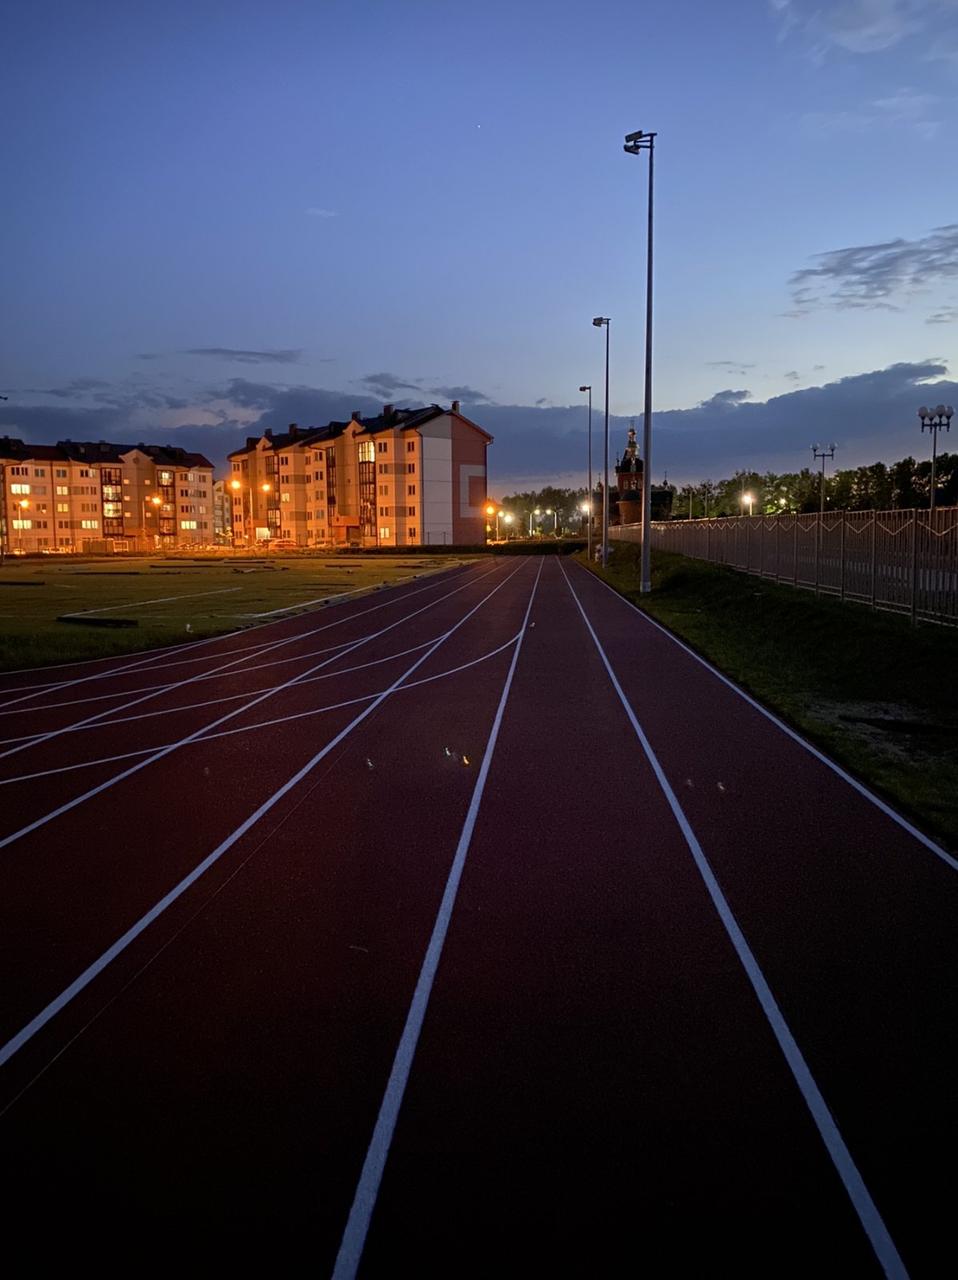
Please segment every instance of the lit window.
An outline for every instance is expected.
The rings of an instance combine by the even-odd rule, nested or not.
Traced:
[[[69,513],[69,503],[62,502],[58,502],[56,505],[57,513]]]
[[[371,462],[375,460],[375,447],[372,441],[365,441],[360,443],[358,456],[360,462]]]
[[[281,493],[281,503],[289,503],[291,500],[291,493],[287,491]]]
[[[30,530],[33,526],[32,520],[28,519],[13,519],[12,526],[14,530]]]
[[[381,527],[379,531],[379,535],[381,539],[389,539],[391,535],[391,530],[387,527]]]
[[[195,530],[197,527],[197,522],[194,520],[180,520],[180,526],[181,530]]]
[[[30,495],[31,487],[29,484],[19,483],[12,483],[10,486],[10,490],[12,494]]]
[[[99,521],[95,519],[81,519],[81,528],[86,529],[99,529]]]

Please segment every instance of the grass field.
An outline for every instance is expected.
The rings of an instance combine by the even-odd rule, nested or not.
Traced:
[[[0,570],[0,671],[112,655],[210,636],[289,615],[308,604],[346,593],[356,594],[442,569],[459,561],[456,556],[399,554],[372,558],[344,555],[192,560],[180,557],[84,561],[7,560]],[[97,619],[130,620],[137,625],[118,629],[94,624]],[[57,621],[68,614],[83,621]]]
[[[639,596],[638,546],[617,544],[606,575],[609,582],[845,766],[952,850],[958,849],[958,685],[952,677],[958,663],[958,630],[928,624],[913,628],[906,617],[872,612],[862,605],[841,602],[670,553],[653,553],[653,592]]]

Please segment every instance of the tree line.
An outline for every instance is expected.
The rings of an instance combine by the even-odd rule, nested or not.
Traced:
[[[725,479],[684,486],[654,486],[660,495],[666,487],[671,493],[671,519],[792,512],[803,513],[819,511],[821,500],[821,470],[805,468],[788,473],[741,471]],[[825,510],[912,509],[930,506],[931,462],[908,457],[891,464],[879,462],[866,466],[825,472]],[[518,492],[501,499],[499,508],[525,520],[527,532],[530,512],[549,508],[559,512],[559,529],[578,530],[582,522],[581,508],[588,496],[586,488],[570,489],[547,486],[538,491]],[[936,463],[936,506],[958,505],[958,454],[942,453]],[[553,518],[533,517],[533,525],[552,533]],[[602,497],[600,484],[593,497],[595,516],[600,517]],[[611,515],[615,517],[616,493],[611,490]]]

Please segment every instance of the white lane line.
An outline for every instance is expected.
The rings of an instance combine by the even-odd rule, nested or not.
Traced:
[[[301,781],[358,726],[366,719],[415,671],[521,570],[521,563],[474,606],[370,704],[265,801],[186,876],[122,935],[39,1013],[0,1048],[0,1067],[4,1064],[133,942],[136,938],[193,884],[292,789]]]
[[[359,587],[306,601],[269,611],[245,615],[252,617],[265,618],[307,607],[313,604],[342,599],[364,591],[373,591],[383,584],[374,584]]]
[[[232,588],[217,589],[196,593],[192,593],[160,598],[155,598],[123,604],[99,607],[98,608],[72,612],[62,616],[73,617],[83,617],[101,613],[106,613],[143,607],[155,603],[163,603],[218,594],[234,593],[244,589],[239,586]]]
[[[907,1271],[866,1185],[859,1172],[820,1090],[777,1003],[769,985],[730,907],[693,830],[611,665],[603,647],[564,568],[559,566],[621,703],[671,809],[728,936],[734,948],[853,1206],[877,1258],[888,1277],[907,1280]]]
[[[298,632],[279,641],[264,641],[252,646],[245,646],[214,655],[204,655],[198,660],[203,661],[246,654],[249,659],[272,651],[284,645],[299,640],[304,640],[387,607],[393,604],[400,604],[442,583],[434,580],[428,584],[399,598],[391,598],[367,609],[363,609],[326,623],[321,626]],[[127,697],[134,694],[174,689],[184,685],[215,677],[219,671],[226,668],[222,667],[209,672],[203,672],[184,680],[118,692],[85,697],[57,703],[47,703],[40,706],[19,707],[15,710],[6,710],[26,698],[15,699],[6,704],[0,705],[0,716],[6,715],[27,714],[80,705],[92,702],[108,701],[120,697]],[[120,670],[104,673],[50,688],[47,692],[55,692],[72,684],[88,682],[104,678],[108,675],[122,675],[134,669],[132,665]],[[162,671],[168,666],[189,664],[194,659],[188,659],[181,662],[166,664],[155,670]],[[479,574],[471,579],[477,583],[495,570],[487,570],[484,574]],[[264,663],[247,669],[254,672],[268,665],[278,665]],[[465,575],[450,576],[446,581],[457,581]],[[118,711],[124,709],[123,705],[112,709]],[[297,661],[295,656],[283,661]],[[241,658],[236,663],[226,664],[231,666],[238,665]],[[314,652],[328,652],[328,649]],[[147,672],[155,669],[147,667]],[[343,646],[349,642],[343,642]]]
[[[153,687],[142,695],[118,706],[113,706],[80,720],[38,735],[31,740],[0,752],[0,760],[60,736],[91,725],[116,712],[127,710],[150,700],[163,692],[169,693],[203,681],[218,678],[225,678],[222,673],[227,672],[234,675],[244,676],[259,668],[251,667],[235,673],[232,669],[250,660],[248,656],[240,656],[213,669],[164,686]],[[258,656],[275,650],[309,637],[340,623],[336,622],[303,634],[301,633],[275,641],[265,647]],[[356,647],[354,642],[347,642],[342,645],[331,647],[342,650],[343,654],[350,652]],[[481,575],[477,581],[482,581],[482,577],[496,571],[492,569],[485,575]],[[353,616],[360,617],[371,610]],[[308,655],[300,655],[308,660]],[[330,652],[329,649],[319,652]],[[382,632],[372,633],[378,635]]]
[[[447,933],[472,836],[542,569],[541,560],[492,726],[475,786],[393,1063],[360,1176],[334,1268],[333,1280],[353,1280],[357,1273],[431,993]]]
[[[4,848],[166,756],[236,716],[245,713],[264,700],[293,686],[314,673],[372,640],[381,636],[475,584],[470,581],[380,629],[358,640],[345,649],[272,690],[259,694],[244,705],[229,712],[181,739],[158,750],[147,758],[65,803],[16,831],[0,839],[0,849]],[[504,585],[521,567],[521,563],[495,590]]]
[[[114,719],[107,719],[91,725],[79,725],[63,732],[82,732],[132,723],[148,719],[190,712],[208,707],[247,699],[252,695],[248,689],[239,693],[177,706],[160,708]],[[433,642],[431,638],[422,644],[398,651],[387,656],[336,671],[310,677],[301,681],[302,685],[331,679],[393,661],[426,647]],[[41,734],[27,734],[7,739],[0,739],[0,746],[35,740]],[[327,649],[312,651],[307,657],[319,656],[345,647],[345,643]],[[283,686],[274,684],[268,691],[275,692]]]
[[[379,690],[343,701],[207,735],[184,745],[199,745],[219,739],[339,710],[381,696]],[[23,782],[135,758],[160,749],[154,746],[109,757],[94,759],[0,780],[0,786]],[[397,692],[403,693],[420,686],[453,676],[493,658],[516,643],[517,636],[480,657],[451,669],[403,685]],[[373,666],[402,657],[435,643],[431,640],[422,645],[364,666]],[[311,679],[328,679],[343,673],[337,672]],[[362,669],[358,666],[350,671]],[[311,683],[304,680],[301,684]]]
[[[736,684],[704,658],[684,643],[665,627],[622,596],[597,575],[590,575],[647,623],[659,631],[764,717],[828,768],[926,848],[954,870],[958,871],[958,860],[923,833],[852,775]]]
[[[242,646],[219,655],[201,655],[196,658],[189,657],[170,664],[163,660],[168,656],[195,650],[205,646],[271,627],[276,623],[264,622],[220,634],[169,646],[161,646],[127,655],[137,661],[123,661],[122,665],[67,681],[52,681],[30,686],[18,686],[11,690],[0,690],[0,698],[4,693],[32,691],[38,694],[43,691],[55,691],[78,684],[122,675],[142,667],[148,668],[151,662],[166,666],[182,665],[195,661],[203,661],[261,647],[264,645]],[[53,670],[66,666],[72,668],[109,661],[103,658],[91,658],[68,663],[52,664],[43,668],[26,668],[0,673],[0,679],[6,676]],[[431,586],[442,585],[440,579],[467,576],[472,565],[464,566],[459,565],[431,576],[432,581],[425,586],[398,598],[399,602]],[[390,584],[391,590],[416,580],[417,574]],[[0,712],[3,708],[25,699],[18,698],[6,703],[0,703]],[[396,603],[395,599],[386,603]]]

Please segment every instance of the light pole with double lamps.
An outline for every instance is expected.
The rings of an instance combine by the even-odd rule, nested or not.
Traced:
[[[950,422],[954,412],[952,406],[940,404],[932,409],[922,406],[918,411],[922,433],[928,429],[932,437],[933,446],[932,451],[930,485],[930,511],[935,510],[936,487],[937,438],[939,430],[944,429],[950,432]]]
[[[607,565],[608,559],[609,499],[609,350],[610,318],[598,316],[591,321],[596,328],[605,327],[606,334],[605,349],[605,397],[604,420],[604,461],[603,506],[602,561],[603,566]]]

